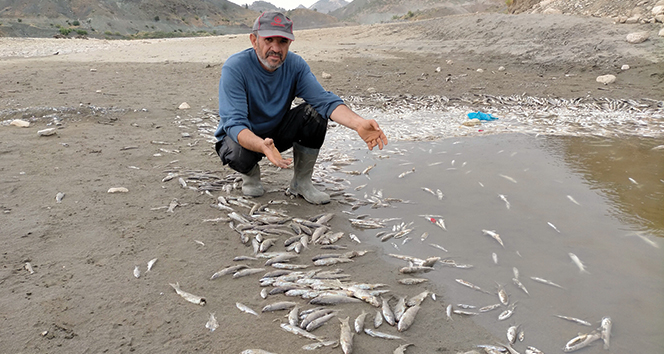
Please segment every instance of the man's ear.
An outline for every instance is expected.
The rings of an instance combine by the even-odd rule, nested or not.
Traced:
[[[250,40],[252,44],[252,46],[256,46],[257,37],[252,33],[250,35]]]

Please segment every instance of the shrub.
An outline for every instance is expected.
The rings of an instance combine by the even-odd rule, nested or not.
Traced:
[[[159,16],[155,16],[154,19],[155,23],[156,22],[160,21],[160,17]]]
[[[76,32],[77,34],[83,36],[85,36],[89,33],[86,31],[81,29],[77,29]]]
[[[20,23],[21,21],[22,23],[22,19],[20,18],[16,20]]]
[[[106,31],[105,30],[104,35],[111,36],[113,35],[111,31]]]
[[[71,33],[71,29],[62,27],[59,30],[60,34],[65,35],[63,36],[67,36]]]
[[[81,23],[77,20],[74,20],[72,23],[73,26],[79,26],[80,24]]]

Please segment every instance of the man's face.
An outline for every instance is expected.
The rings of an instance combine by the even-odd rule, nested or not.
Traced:
[[[287,55],[291,41],[289,39],[281,37],[256,37],[253,33],[250,37],[252,45],[263,68],[270,72],[274,71],[282,65]]]

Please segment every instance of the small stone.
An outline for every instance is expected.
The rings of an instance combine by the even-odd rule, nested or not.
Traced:
[[[500,66],[498,69],[498,71],[504,71],[507,69],[503,66]]]
[[[449,65],[453,65],[454,64],[453,60],[446,60],[446,63]]]
[[[322,76],[321,74],[322,79],[329,79],[333,76],[331,74],[324,72],[322,72]]]
[[[186,102],[184,102],[179,105],[178,109],[182,110],[189,109],[191,108],[189,104]]]
[[[57,134],[56,128],[49,128],[41,130],[40,130],[37,132],[39,136],[48,136],[52,135]]]
[[[642,43],[643,42],[647,40],[649,36],[649,32],[645,31],[641,31],[643,32],[636,32],[628,34],[626,37],[627,42],[634,44]]]
[[[479,68],[476,70],[478,73],[482,73],[485,71],[483,69]]]
[[[373,87],[370,87],[366,90],[370,93],[375,93],[376,91],[377,90]]]
[[[123,187],[112,187],[106,192],[109,193],[127,193],[129,190],[127,188]]]
[[[664,14],[664,5],[657,5],[656,7],[655,5],[651,11],[652,15],[655,16],[662,14]]]
[[[636,15],[626,19],[624,23],[629,24],[635,24],[639,22],[640,18],[640,16],[638,15]]]
[[[598,76],[596,80],[599,83],[601,83],[605,85],[615,82],[616,78],[616,76],[612,75],[608,74],[610,75],[606,75]]]
[[[664,28],[663,28],[659,31],[658,36],[663,37],[664,37]]]
[[[91,67],[90,72],[97,72],[97,69],[93,68],[92,69]]]
[[[14,119],[16,120],[12,120],[10,124],[11,125],[19,127],[29,127],[30,123],[26,121],[18,119]]]
[[[191,134],[186,132],[182,132],[181,135],[181,137],[186,138],[192,137],[191,136]]]
[[[661,14],[654,17],[655,22],[664,23],[664,14]]]
[[[629,70],[630,68],[630,66],[625,64],[626,65],[622,65],[621,70]]]
[[[546,8],[542,13],[542,14],[553,15],[561,15],[563,12],[561,10],[554,8]]]
[[[442,68],[441,70],[441,67],[438,67],[434,70],[437,72],[441,72]]]

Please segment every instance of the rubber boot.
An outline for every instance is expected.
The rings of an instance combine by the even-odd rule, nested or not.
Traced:
[[[260,180],[260,169],[257,163],[249,172],[248,174],[241,174],[243,182],[242,187],[242,191],[245,196],[249,196],[256,197],[262,196],[265,192]]]
[[[294,142],[293,146],[294,168],[294,175],[290,186],[289,193],[296,195],[301,195],[307,202],[314,204],[326,204],[330,202],[330,196],[327,194],[316,189],[313,184],[311,179],[314,167],[319,153],[319,149],[313,149],[302,146]]]

